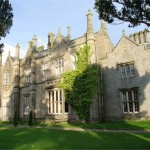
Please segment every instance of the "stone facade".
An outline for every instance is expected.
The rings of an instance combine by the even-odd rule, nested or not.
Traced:
[[[62,73],[75,69],[75,63],[76,59],[75,52],[85,44],[90,45],[92,50],[91,63],[96,63],[102,67],[99,76],[100,81],[98,88],[97,95],[93,98],[93,102],[91,106],[90,117],[90,122],[98,122],[104,120],[121,120],[127,118],[146,119],[150,119],[150,59],[150,45],[148,37],[148,31],[144,30],[143,32],[135,33],[127,37],[124,33],[116,46],[114,47],[107,32],[106,23],[102,20],[100,32],[94,32],[93,27],[91,11],[89,9],[87,16],[87,31],[83,36],[76,39],[71,40],[70,27],[67,27],[67,37],[63,36],[59,28],[58,33],[56,36],[52,33],[48,33],[48,39],[47,50],[42,46],[37,47],[37,40],[35,35],[28,45],[28,49],[25,57],[20,60],[19,55],[20,47],[17,43],[15,57],[11,57],[9,53],[4,66],[1,61],[2,57],[2,52],[0,55],[0,73],[1,71],[0,90],[1,95],[0,104],[0,120],[7,120],[12,119],[15,111],[18,111],[18,117],[22,119],[27,119],[30,111],[34,111],[34,118],[37,120],[43,120],[52,122],[55,121],[78,121],[78,117],[75,111],[65,102],[65,98],[63,95],[63,91],[57,87],[57,85]]]

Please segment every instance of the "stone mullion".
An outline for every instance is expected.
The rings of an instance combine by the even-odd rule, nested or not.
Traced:
[[[53,108],[54,110],[53,105],[53,100],[52,102],[53,98],[52,95],[53,97],[53,93],[54,92],[50,91],[50,113],[53,113]]]
[[[135,108],[134,99],[134,94],[133,90],[131,91],[132,95],[132,102],[133,108],[133,112],[135,112]]]
[[[60,115],[60,90],[58,90],[58,112]]]
[[[62,114],[66,113],[65,112],[64,109],[65,111],[65,104],[64,106],[65,103],[64,98],[64,94],[62,89]]]
[[[56,90],[54,90],[54,112],[56,115]]]

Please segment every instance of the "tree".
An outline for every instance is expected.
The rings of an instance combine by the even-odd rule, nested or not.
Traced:
[[[95,8],[96,10],[99,14],[99,18],[104,20],[108,22],[109,23],[117,23],[118,19],[119,20],[123,22],[129,22],[129,27],[134,27],[140,25],[141,23],[146,24],[149,28],[150,24],[150,0],[95,0]]]
[[[13,15],[12,11],[13,11],[11,4],[10,5],[9,0],[0,0],[0,39],[1,41],[1,37],[5,37],[8,32],[9,34],[9,31],[13,23]],[[0,48],[4,47],[3,46],[3,44],[0,44]]]

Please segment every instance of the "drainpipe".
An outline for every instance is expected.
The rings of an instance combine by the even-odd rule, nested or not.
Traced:
[[[98,103],[98,114],[99,122],[105,121],[104,120],[104,108],[103,95],[103,91],[102,76],[102,70],[101,70],[97,60],[97,51],[95,46],[95,57],[97,68],[98,77],[98,81],[97,90],[98,90],[97,94],[98,98],[97,97]]]
[[[97,59],[97,51],[95,46],[95,58],[97,67],[97,71],[98,77],[97,75],[98,80],[97,89],[97,95],[98,109],[98,121],[101,122],[101,116],[100,103],[100,82],[99,71],[99,67]]]
[[[102,81],[103,77],[102,72],[102,68],[100,71],[100,91],[101,95],[100,93],[101,99],[100,97],[101,101],[101,121],[105,121],[104,118],[104,106],[103,93],[103,82]]]

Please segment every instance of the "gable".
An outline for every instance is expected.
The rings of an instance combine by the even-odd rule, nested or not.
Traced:
[[[116,67],[116,64],[120,63],[133,62],[131,61],[138,62],[139,62],[143,60],[146,55],[147,55],[145,50],[144,49],[144,45],[138,45],[129,39],[127,37],[123,36],[118,43],[114,49],[112,53],[108,54],[107,53],[107,58],[102,62],[104,62],[108,65],[106,66],[115,67]]]
[[[54,48],[59,47],[67,43],[67,41],[66,37],[65,37],[59,33],[58,33],[54,42],[53,46]]]

